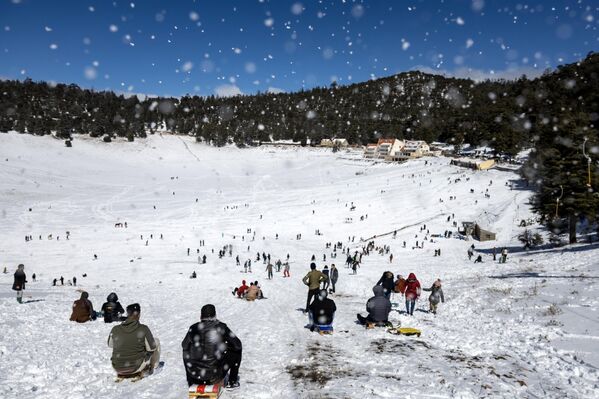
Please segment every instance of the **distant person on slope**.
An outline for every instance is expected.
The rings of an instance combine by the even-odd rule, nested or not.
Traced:
[[[309,287],[305,311],[303,312],[309,312],[309,306],[314,296],[318,295],[320,288],[320,284],[326,281],[327,277],[321,272],[316,269],[316,264],[311,262],[310,267],[311,271],[304,277],[302,282]]]
[[[122,316],[125,312],[122,306],[118,300],[117,294],[113,292],[108,295],[107,300],[102,306],[101,310],[104,318],[105,323],[110,323],[120,321],[124,321],[127,317]]]
[[[395,286],[395,283],[393,273],[389,271],[385,271],[379,280],[376,284],[382,286],[384,289],[384,296],[388,299],[390,298],[391,294],[394,290]]]
[[[23,291],[25,289],[26,279],[26,275],[24,271],[24,264],[19,264],[14,274],[14,280],[13,284],[12,289],[18,293],[16,295],[18,303],[22,303]]]
[[[239,388],[238,373],[242,357],[242,344],[238,337],[223,323],[216,318],[216,311],[214,305],[208,304],[201,308],[201,321],[190,326],[182,342],[183,358],[184,366],[186,371],[187,381],[190,386],[196,384],[214,384],[223,380],[229,372],[227,388]]]
[[[113,327],[108,338],[108,346],[113,348],[111,360],[113,367],[119,376],[127,377],[137,375],[145,371],[149,374],[153,373],[154,368],[158,365],[160,357],[160,344],[158,340],[154,338],[149,328],[139,322],[140,316],[140,305],[136,303],[126,307],[127,319],[121,324]]]
[[[419,297],[421,293],[421,286],[414,273],[410,273],[406,282],[405,296],[406,300],[406,314],[413,315],[414,310],[416,301]]]
[[[79,300],[76,300],[73,305],[72,313],[70,317],[70,321],[75,321],[79,323],[84,323],[91,320],[95,320],[96,316],[91,302],[88,298],[89,296],[87,292],[83,291]]]
[[[367,317],[363,317],[361,314],[357,314],[357,318],[359,323],[364,325],[370,323],[383,324],[388,322],[388,316],[391,310],[391,302],[384,295],[384,288],[377,284],[373,289],[374,296],[367,301],[366,308],[368,313]]]
[[[314,331],[316,325],[332,325],[336,308],[335,302],[327,297],[327,290],[323,289],[316,295],[314,300],[309,307],[309,320],[310,330]]]
[[[338,270],[334,264],[331,265],[330,273],[331,289],[330,288],[329,292],[335,293],[335,286],[338,280],[339,274]]]
[[[436,315],[437,307],[440,301],[444,303],[444,296],[443,291],[441,285],[441,280],[437,279],[430,288],[425,288],[422,290],[431,292],[429,298],[430,312]]]

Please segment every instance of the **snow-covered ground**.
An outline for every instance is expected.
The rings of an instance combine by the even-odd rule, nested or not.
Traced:
[[[189,325],[197,321],[203,304],[215,303],[218,315],[241,339],[244,346],[240,390],[227,393],[229,398],[355,398],[486,397],[599,398],[599,340],[597,246],[584,245],[541,251],[522,252],[517,239],[519,220],[532,217],[527,205],[531,192],[508,188],[505,183],[519,179],[515,173],[495,170],[476,172],[451,166],[445,157],[402,164],[374,164],[361,160],[359,154],[299,148],[218,149],[200,145],[187,137],[156,136],[130,143],[99,143],[96,139],[76,138],[73,149],[49,137],[0,133],[0,268],[8,267],[9,274],[0,274],[0,398],[183,398],[187,389],[180,345]],[[140,302],[143,321],[161,341],[165,367],[160,373],[140,381],[115,383],[106,340],[112,326],[101,321],[79,324],[68,321],[72,302],[80,297],[76,289],[85,289],[97,309],[114,290],[124,305]],[[435,316],[426,312],[428,305],[424,294],[412,318],[394,311],[391,320],[423,330],[421,338],[394,336],[381,329],[367,330],[354,323],[356,313],[363,312],[372,287],[385,269],[404,275],[414,271],[425,288],[441,277],[446,299]],[[302,313],[307,289],[301,282],[315,253],[319,268],[332,262],[340,267],[334,335],[320,336],[302,327],[308,322]],[[397,239],[389,235],[374,239],[377,245],[390,245],[395,259],[370,253],[355,277],[345,268],[343,255],[333,260],[324,243],[340,241],[354,249],[362,246],[358,240],[398,229]],[[498,241],[482,243],[442,237],[445,230],[456,230],[446,219],[454,213],[456,222],[477,220],[497,232]],[[292,279],[278,274],[269,282],[262,262],[255,262],[256,252],[264,252],[279,260],[290,254]],[[233,298],[230,291],[244,279],[258,280],[268,299],[251,303]],[[24,305],[18,305],[11,287],[12,275],[18,263],[24,263],[29,281]],[[507,264],[492,261],[492,246],[511,248]],[[465,252],[473,242],[483,255],[483,264],[470,263]],[[426,235],[420,229],[424,223],[431,234],[441,234],[419,250],[411,248]],[[51,286],[52,279],[78,277],[79,287]],[[251,257],[253,273],[244,274],[234,261],[237,254],[242,262]],[[216,252],[225,245],[233,244],[233,256],[219,259]],[[198,264],[196,248],[209,259],[205,265]],[[128,228],[114,228],[117,222],[127,222]],[[196,281],[188,278],[194,269],[198,274]],[[442,251],[442,257],[433,257],[435,248]],[[257,232],[253,242],[247,228]],[[30,282],[34,271],[39,282]]]

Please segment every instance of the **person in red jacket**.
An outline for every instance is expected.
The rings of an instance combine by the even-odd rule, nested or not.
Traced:
[[[245,280],[242,280],[242,285],[234,290],[233,292],[234,296],[235,294],[240,298],[242,298],[245,294],[248,289],[248,287]]]
[[[419,297],[421,293],[421,286],[414,273],[410,273],[406,282],[405,290],[406,306],[406,311],[408,315],[413,315],[414,310],[416,301]]]

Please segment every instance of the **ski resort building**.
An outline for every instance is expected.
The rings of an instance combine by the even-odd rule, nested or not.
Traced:
[[[331,147],[346,148],[350,145],[349,144],[348,140],[343,138],[334,138],[332,139],[322,139],[320,143],[321,148],[322,147]]]
[[[389,157],[393,157],[397,152],[401,151],[404,146],[404,141],[396,139],[379,139],[377,146],[377,157],[388,160]]]
[[[369,144],[365,147],[364,152],[364,158],[370,158],[368,159],[376,158],[377,152],[377,144]]]
[[[333,138],[332,141],[333,146],[336,146],[340,148],[345,148],[349,146],[349,143],[347,139],[341,138]]]
[[[404,142],[405,144],[401,151],[394,156],[397,160],[404,160],[420,158],[420,157],[432,155],[429,145],[425,141],[417,140],[409,140]]]
[[[495,161],[491,159],[487,160],[482,159],[462,158],[457,158],[452,160],[451,160],[450,164],[462,167],[464,167],[476,170],[487,170],[495,165]]]

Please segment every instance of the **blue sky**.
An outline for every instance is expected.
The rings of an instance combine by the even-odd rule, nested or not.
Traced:
[[[225,0],[211,1],[173,0],[108,1],[86,0],[0,0],[0,78],[31,79],[76,84],[89,88],[158,95],[211,94],[227,95],[263,91],[295,91],[329,84],[334,80],[342,84],[354,83],[413,69],[479,78],[541,74],[546,69],[578,60],[591,51],[599,50],[599,1],[532,1],[450,0],[344,1]]]

